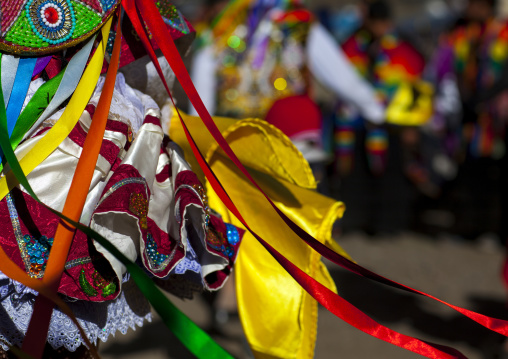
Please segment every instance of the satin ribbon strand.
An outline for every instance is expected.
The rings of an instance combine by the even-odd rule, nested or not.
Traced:
[[[9,102],[10,97],[16,74],[19,63],[20,58],[10,55],[3,54],[1,64],[1,73],[0,75],[2,79],[1,83],[2,91],[4,95],[4,105]]]
[[[37,58],[21,58],[18,65],[11,94],[6,110],[7,125],[8,135],[10,136],[16,124],[16,122],[21,111],[25,99],[28,92],[32,76],[37,62]],[[0,157],[2,157],[2,153],[0,150]]]
[[[104,135],[117,75],[121,42],[121,27],[118,26],[111,59],[100,99],[89,130],[85,139],[83,147],[64,206],[62,213],[66,216],[77,222],[81,216],[98,158]],[[54,243],[51,249],[42,280],[52,290],[57,291],[69,252],[75,232],[75,228],[60,220],[55,234]],[[45,339],[41,337],[39,333],[48,332],[53,306],[51,302],[44,297],[38,296],[35,301],[33,314],[23,344],[23,350],[32,356],[40,357],[44,349]],[[107,44],[107,38],[103,38],[103,44]]]
[[[46,67],[49,63],[51,61],[52,57],[50,54],[49,56],[37,58],[37,60],[32,77],[34,77],[40,74]]]
[[[11,135],[21,110],[28,91],[33,73],[37,62],[37,58],[21,58],[20,60],[10,98],[7,107],[7,120],[9,137]]]
[[[430,357],[438,356],[445,358],[465,358],[462,354],[454,349],[418,340],[396,332],[377,323],[346,301],[303,272],[274,249],[254,232],[249,227],[233,203],[198,149],[175,104],[170,92],[168,91],[170,97],[181,121],[187,138],[196,157],[212,186],[220,194],[221,199],[243,224],[265,247],[304,289],[335,315],[364,332],[408,350]],[[147,46],[149,42],[145,32],[141,31],[142,26],[137,14],[132,7],[132,0],[125,0],[124,6],[143,44]],[[147,50],[159,74],[162,74],[157,58],[152,48],[148,45]],[[454,355],[449,354],[437,348],[443,348]],[[353,312],[357,313],[352,316],[347,314]],[[161,76],[163,83],[165,79]],[[165,88],[169,90],[166,83]]]
[[[160,32],[164,33],[164,28],[160,23],[161,19],[156,16],[157,9],[149,1],[135,0],[141,12],[146,15],[144,19],[162,51],[168,60],[180,82],[189,96],[194,106],[200,114],[204,123],[224,151],[253,184],[260,190],[277,212],[290,228],[319,253],[341,266],[355,273],[390,286],[421,295],[427,296],[448,306],[491,330],[495,331],[506,336],[508,333],[508,321],[491,318],[447,303],[427,294],[390,280],[361,267],[336,253],[317,241],[305,232],[284,215],[262,191],[249,174],[243,167],[220,134],[194,88],[186,70],[180,59],[176,59],[176,55],[177,51],[168,34],[163,35],[166,41],[162,38]],[[230,201],[224,195],[222,199],[226,205],[231,205]],[[217,183],[214,188],[219,194]],[[236,215],[235,211],[230,208],[229,209]]]
[[[40,293],[46,298],[60,307],[64,313],[68,315],[77,327],[86,343],[91,349],[95,357],[98,358],[98,354],[92,346],[85,334],[79,323],[68,306],[57,296],[56,292],[48,288],[39,280],[29,276],[13,262],[8,257],[0,246],[0,271],[12,279],[15,280]],[[29,193],[33,194],[34,198],[38,200],[30,186],[18,162],[10,145],[7,129],[7,118],[3,98],[3,94],[0,87],[0,147],[4,152],[9,164],[21,183]],[[47,338],[39,334],[40,337]]]

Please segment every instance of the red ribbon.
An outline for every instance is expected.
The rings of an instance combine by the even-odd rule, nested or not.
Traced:
[[[196,90],[172,40],[167,31],[155,5],[151,0],[124,0],[123,5],[126,11],[164,82],[164,78],[153,49],[146,35],[146,30],[139,20],[140,13],[144,14],[143,18],[149,29],[172,68],[175,74],[209,131],[222,149],[254,186],[262,193],[279,215],[294,232],[310,246],[326,258],[354,273],[395,288],[432,298],[452,308],[489,329],[508,336],[508,322],[488,317],[447,303],[435,297],[380,276],[352,262],[346,258],[336,253],[316,240],[293,222],[283,213],[276,206],[262,190],[237,158],[216,126],[201,100]],[[177,110],[193,152],[213,188],[227,207],[293,277],[296,281],[320,303],[340,318],[359,329],[369,334],[403,348],[428,357],[463,358],[464,356],[454,349],[418,340],[393,331],[377,323],[339,296],[326,288],[298,268],[251,230],[212,171],[199,151],[182,118]],[[171,97],[169,89],[165,83],[168,93]]]

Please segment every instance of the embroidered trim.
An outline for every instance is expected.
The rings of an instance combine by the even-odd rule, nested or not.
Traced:
[[[85,270],[81,269],[79,278],[79,282],[80,286],[84,293],[91,297],[95,297],[99,294],[97,289],[101,291],[102,298],[105,298],[115,293],[117,288],[115,282],[109,282],[102,277],[95,269],[92,274],[93,286],[86,277]]]
[[[208,228],[210,220],[210,209],[208,206],[208,200],[204,188],[200,185],[195,184],[191,186],[192,185],[185,184],[181,184],[177,189],[175,192],[175,197],[180,190],[184,188],[187,189],[191,190],[200,200],[203,206],[203,208],[205,212],[205,230],[208,231]],[[178,222],[180,223],[179,219]],[[177,208],[179,207],[178,205]]]
[[[117,190],[122,187],[129,184],[140,184],[144,185],[146,191],[147,187],[146,181],[144,178],[136,177],[130,177],[122,180],[116,183],[106,191],[106,192],[99,202],[96,207],[97,208],[111,195]]]
[[[93,260],[89,257],[81,257],[83,258],[78,258],[67,262],[65,266],[66,271],[67,270],[77,266],[78,266],[93,262],[91,261]]]

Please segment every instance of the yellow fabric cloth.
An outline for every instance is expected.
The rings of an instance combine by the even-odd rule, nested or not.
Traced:
[[[238,309],[245,333],[256,358],[313,358],[317,327],[317,302],[297,284],[295,280],[282,268],[250,233],[245,234],[235,266]],[[267,194],[286,215],[318,240],[343,254],[342,250],[331,238],[332,224],[344,213],[344,205],[315,192],[316,183],[308,164],[286,136],[276,128],[263,121],[255,119],[237,120],[216,117],[214,120],[235,153]],[[319,256],[291,231],[256,188],[250,184],[218,147],[199,118],[183,115],[190,132],[218,178],[252,229],[300,268],[329,288],[336,292],[335,285]],[[174,116],[171,121],[170,136],[184,150],[186,159],[204,183],[203,175],[188,145],[178,117]],[[219,212],[225,221],[241,226],[239,221],[231,215],[207,183],[207,191],[210,207]]]
[[[430,119],[433,113],[433,99],[434,91],[432,85],[423,81],[419,81],[414,83],[406,82],[402,82],[386,111],[386,121],[391,124],[403,126],[421,126],[426,124]]]

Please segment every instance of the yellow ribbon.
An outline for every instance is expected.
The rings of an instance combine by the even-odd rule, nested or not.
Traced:
[[[112,22],[111,17],[102,28],[102,38],[100,43],[90,61],[77,87],[64,112],[60,118],[56,123],[23,157],[19,162],[26,176],[30,173],[46,159],[63,141],[70,133],[78,121],[92,95],[99,78],[103,65],[107,42]],[[4,198],[18,183],[12,171],[9,170],[0,180],[0,200]]]

